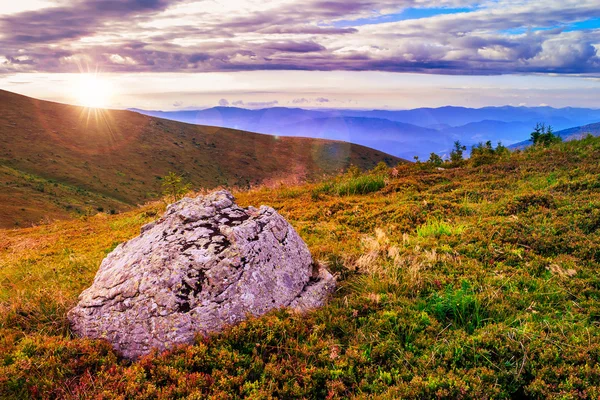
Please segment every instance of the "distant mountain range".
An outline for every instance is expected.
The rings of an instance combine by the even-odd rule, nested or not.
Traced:
[[[380,151],[353,144],[337,141],[299,138],[281,138],[232,129],[193,125],[151,117],[124,110],[95,110],[38,100],[0,90],[0,228],[31,224],[44,218],[55,219],[83,213],[126,209],[160,196],[162,178],[171,171],[182,175],[197,189],[221,186],[242,187],[270,182],[310,179],[336,173],[352,164],[364,169],[373,168],[380,160],[394,166],[402,160]]]
[[[600,123],[596,123],[594,124],[590,124],[583,126],[567,129],[554,133],[561,137],[565,141],[576,140],[581,139],[590,134],[594,136],[600,136]],[[526,140],[509,146],[509,148],[514,149],[522,149],[532,145],[532,140]]]
[[[543,122],[559,130],[594,123],[600,121],[600,110],[583,108],[519,107],[488,107],[476,109],[459,107],[424,108],[397,111],[381,110],[364,111],[358,110],[310,110],[278,107],[255,110],[232,107],[218,107],[201,110],[173,111],[152,111],[132,109],[143,114],[189,123],[225,127],[275,135],[343,140],[371,147],[404,158],[412,159],[413,156],[426,157],[432,152],[443,154],[449,150],[456,139],[469,147],[481,141],[501,141],[506,145],[521,142],[529,136],[536,123]]]

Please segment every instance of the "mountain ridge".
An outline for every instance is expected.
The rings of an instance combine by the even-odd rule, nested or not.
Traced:
[[[136,109],[136,111],[149,115],[196,124],[204,124],[241,129],[281,136],[304,136],[334,139],[340,136],[340,128],[332,128],[340,118],[360,118],[367,119],[360,130],[355,123],[346,140],[376,148],[404,158],[411,158],[416,155],[427,158],[431,152],[446,154],[452,146],[453,141],[458,140],[469,147],[481,141],[501,141],[507,146],[527,138],[536,123],[543,122],[560,130],[595,122],[600,119],[600,110],[583,108],[521,107],[510,106],[473,108],[449,106],[437,108],[419,108],[411,110],[359,110],[337,109],[311,110],[296,108],[279,107],[256,109],[220,106],[201,110],[169,111],[147,111]],[[394,136],[390,141],[376,141],[372,138],[381,132],[369,125],[381,124],[381,120],[407,125],[396,125]],[[418,143],[406,144],[412,136],[426,134],[420,129],[435,129],[439,135],[436,140],[419,145]],[[332,119],[328,127],[323,129],[323,119]],[[312,125],[311,129],[305,128]]]
[[[16,200],[2,203],[0,211],[0,225],[6,227],[35,222],[45,206],[51,219],[98,210],[119,211],[155,198],[161,193],[161,178],[171,172],[180,174],[196,188],[212,188],[224,185],[245,187],[284,180],[306,180],[338,172],[352,164],[367,170],[382,161],[392,165],[404,161],[380,151],[353,144],[338,141],[303,138],[281,138],[239,130],[188,124],[151,117],[125,110],[96,110],[39,100],[0,90],[0,183],[3,187],[3,195]],[[27,199],[33,197],[39,200],[35,209]],[[8,210],[9,203],[17,208]]]

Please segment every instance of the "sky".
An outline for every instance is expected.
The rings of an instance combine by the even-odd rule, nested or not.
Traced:
[[[0,4],[0,88],[50,100],[77,103],[91,96],[102,97],[105,106],[120,108],[133,107],[164,110],[202,108],[219,105],[255,108],[274,106],[313,108],[366,108],[399,109],[453,105],[480,107],[489,105],[578,106],[600,108],[600,7],[597,0],[479,0],[377,0],[18,0]],[[95,85],[88,82],[95,75]]]

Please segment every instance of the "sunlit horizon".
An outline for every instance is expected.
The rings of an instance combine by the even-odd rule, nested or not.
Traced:
[[[90,72],[63,74],[18,74],[0,77],[0,88],[35,98],[86,107],[123,109],[136,108],[168,111],[201,109],[224,106],[252,109],[279,107],[314,109],[377,109],[402,110],[429,107],[453,106],[474,108],[510,106],[542,107],[547,106],[558,108],[572,107],[597,108],[600,95],[600,79],[563,76],[524,75],[480,76],[475,77],[370,72],[278,71],[284,80],[274,79],[271,73],[264,71],[251,72],[187,74],[183,73],[133,74]],[[249,82],[262,87],[261,91],[254,91]]]

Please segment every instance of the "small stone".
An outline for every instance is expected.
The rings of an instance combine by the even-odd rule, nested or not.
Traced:
[[[276,308],[287,307],[303,312],[321,306],[335,288],[335,279],[326,269],[313,262],[308,248],[290,224],[272,208],[266,207],[243,209],[235,204],[233,196],[228,191],[219,191],[206,196],[184,199],[169,206],[163,217],[143,227],[139,236],[119,246],[103,260],[91,287],[81,293],[78,305],[67,313],[74,333],[83,337],[107,339],[125,358],[134,359],[149,353],[154,348],[162,351],[178,344],[193,343],[196,334],[207,334],[220,331],[225,325],[234,324],[246,318],[248,314],[258,316]]]

